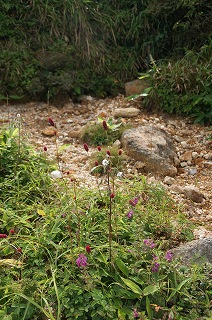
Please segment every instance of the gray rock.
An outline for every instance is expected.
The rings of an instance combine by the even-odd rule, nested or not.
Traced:
[[[132,107],[128,108],[118,108],[114,110],[113,115],[116,118],[122,117],[125,118],[130,118],[138,116],[140,114],[140,110],[136,108]]]
[[[212,237],[207,237],[209,238],[205,238],[191,241],[176,248],[172,249],[172,251],[175,257],[181,257],[183,262],[188,263],[198,263],[205,262],[212,263]]]
[[[145,163],[144,172],[149,173],[155,173],[164,176],[176,176],[177,170],[174,164],[174,158],[177,157],[174,146],[169,136],[163,131],[156,128],[152,126],[139,126],[139,127],[131,129],[126,130],[123,134],[121,139],[122,145],[128,155],[132,157],[137,161],[142,161],[140,162]]]

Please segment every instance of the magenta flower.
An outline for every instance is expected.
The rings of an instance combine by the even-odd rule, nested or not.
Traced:
[[[168,250],[165,256],[165,259],[169,262],[171,262],[173,258],[173,253],[169,250]]]
[[[157,262],[156,261],[153,265],[152,270],[152,272],[158,272],[160,264]]]
[[[118,154],[121,155],[122,155],[122,151],[123,150],[119,149]]]
[[[133,313],[134,318],[138,318],[139,316],[139,314],[136,308],[135,310],[134,308]]]
[[[129,202],[134,208],[136,206],[138,202],[138,198],[137,197],[135,198],[130,200]]]
[[[106,152],[109,157],[111,154],[109,150],[106,151]]]
[[[153,240],[151,239],[144,239],[144,244],[152,249],[155,247],[155,244]]]
[[[13,229],[11,229],[10,232],[11,235],[14,235],[15,234],[15,230]]]
[[[101,146],[99,146],[97,147],[98,151],[101,151]]]
[[[110,198],[114,198],[115,196],[114,192],[113,194],[112,192],[110,195]]]
[[[87,257],[83,254],[79,254],[78,258],[76,259],[76,263],[79,269],[81,267],[86,267],[87,265]]]
[[[85,144],[83,145],[86,152],[87,151],[88,153],[89,149],[87,143],[83,143]]]
[[[43,148],[45,152],[47,151],[47,147],[45,145],[44,148]]]
[[[130,220],[133,216],[134,212],[131,210],[130,210],[127,215],[127,216]]]
[[[94,162],[95,166],[98,166],[98,164],[99,166],[98,161],[96,161]]]

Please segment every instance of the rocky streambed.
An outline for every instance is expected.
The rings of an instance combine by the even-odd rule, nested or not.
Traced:
[[[89,165],[89,158],[94,148],[90,147],[88,153],[84,149],[80,137],[83,127],[89,123],[97,121],[98,117],[106,118],[113,117],[114,119],[121,118],[121,122],[128,123],[134,128],[146,126],[152,127],[156,130],[161,130],[167,134],[172,141],[176,154],[175,165],[177,168],[176,174],[162,176],[156,172],[145,172],[143,162],[133,156],[129,156],[127,162],[125,175],[130,177],[145,174],[149,182],[154,183],[161,182],[166,188],[175,201],[183,206],[189,218],[200,223],[200,228],[196,232],[196,238],[211,236],[212,224],[212,141],[208,139],[211,132],[208,127],[197,124],[193,124],[190,119],[177,117],[160,113],[150,114],[143,110],[139,101],[127,101],[124,96],[121,95],[115,98],[95,99],[90,96],[85,96],[80,103],[74,103],[71,101],[59,107],[43,103],[34,102],[25,104],[13,105],[8,106],[4,105],[0,105],[0,125],[4,125],[9,121],[15,121],[19,113],[22,120],[22,132],[27,142],[31,143],[39,151],[43,151],[44,145],[47,149],[47,153],[50,158],[55,158],[56,154],[54,128],[48,125],[48,118],[51,117],[57,125],[57,140],[58,146],[68,144],[67,148],[63,150],[60,159],[60,165],[62,170],[68,170],[77,180],[81,186],[91,187],[96,186],[95,178],[90,174]]]

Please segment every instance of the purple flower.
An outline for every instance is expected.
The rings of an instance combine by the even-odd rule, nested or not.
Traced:
[[[168,250],[165,256],[165,259],[169,262],[171,262],[173,258],[173,253],[169,250]]]
[[[136,206],[138,202],[138,198],[133,198],[135,199],[131,199],[129,202],[134,208]]]
[[[130,220],[133,216],[134,212],[131,210],[130,210],[127,215],[127,216]]]
[[[78,258],[76,259],[76,263],[79,269],[81,267],[86,267],[87,265],[87,257],[83,254],[79,254]]]
[[[155,244],[153,240],[151,239],[144,239],[144,244],[152,249],[155,247]]]
[[[157,262],[156,261],[153,265],[152,270],[152,272],[158,272],[160,264]]]
[[[139,316],[139,314],[136,308],[135,310],[134,308],[133,313],[134,318],[138,318]]]

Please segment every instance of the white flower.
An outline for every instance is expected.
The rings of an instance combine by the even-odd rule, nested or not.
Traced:
[[[19,113],[16,115],[18,119],[19,117],[20,119],[21,115]]]
[[[123,172],[118,172],[117,175],[118,178],[122,178],[123,176]]]
[[[105,168],[106,167],[109,165],[109,161],[106,159],[105,158],[102,162],[102,164]]]
[[[62,178],[63,176],[61,171],[57,170],[53,171],[50,173],[50,175],[51,177],[57,179],[58,178]]]

